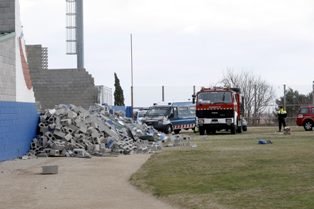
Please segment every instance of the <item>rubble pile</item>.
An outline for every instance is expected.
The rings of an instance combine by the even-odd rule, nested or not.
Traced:
[[[167,138],[168,139],[162,141],[164,145],[162,146],[169,147],[177,147],[186,146],[184,147],[191,146],[196,146],[191,144],[191,140],[190,136],[184,135],[172,135],[171,137]]]
[[[130,119],[117,116],[108,113],[105,108],[99,105],[92,106],[89,110],[73,105],[58,105],[53,109],[45,110],[40,116],[39,131],[39,135],[32,140],[31,146],[30,155],[41,156],[56,156],[79,157],[104,156],[107,154],[118,154],[145,153],[160,150],[162,141],[167,139],[166,135],[158,132],[151,127],[144,125],[136,124]]]

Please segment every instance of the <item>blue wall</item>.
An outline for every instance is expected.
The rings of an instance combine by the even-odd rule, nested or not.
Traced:
[[[30,144],[32,140],[36,135],[39,117],[36,107],[35,103],[6,102],[0,102],[0,161],[8,160],[17,158],[24,155],[28,152],[30,148]]]

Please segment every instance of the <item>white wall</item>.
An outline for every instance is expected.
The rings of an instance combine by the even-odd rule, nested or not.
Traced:
[[[16,36],[15,40],[16,60],[16,101],[21,102],[35,102],[34,91],[33,93],[33,88],[29,89],[27,88],[26,83],[24,77],[22,66],[20,50],[19,45],[19,40],[20,36],[22,39],[22,47],[26,60],[27,60],[24,41],[23,35],[24,36],[22,29],[20,18],[20,11],[19,0],[15,0],[15,26]]]

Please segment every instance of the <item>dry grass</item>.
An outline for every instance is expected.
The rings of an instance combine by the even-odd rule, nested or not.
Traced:
[[[222,133],[214,135],[202,136],[191,134],[194,141],[198,146],[197,148],[166,149],[162,152],[153,155],[141,169],[131,177],[131,182],[143,190],[151,192],[158,197],[189,209],[249,209],[310,209],[314,208],[314,132],[306,132],[301,128],[292,126],[292,134],[287,136],[277,132],[275,127],[264,127],[262,128],[252,128],[247,132],[243,134],[231,135]],[[257,143],[259,139],[271,140],[273,144],[261,145]]]

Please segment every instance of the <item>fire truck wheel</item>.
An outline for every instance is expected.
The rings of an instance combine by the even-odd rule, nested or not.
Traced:
[[[200,135],[204,135],[205,134],[205,130],[204,127],[199,127],[199,131]]]
[[[232,125],[230,129],[231,133],[232,134],[236,134],[236,129],[237,129],[236,125]]]
[[[238,126],[237,129],[237,133],[242,133],[243,129],[242,130],[242,126]]]

